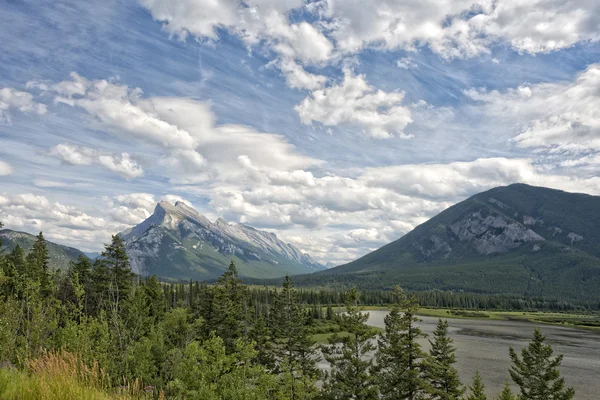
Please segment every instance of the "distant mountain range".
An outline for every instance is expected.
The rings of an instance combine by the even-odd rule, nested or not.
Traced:
[[[433,289],[488,293],[512,294],[570,300],[600,301],[600,197],[520,184],[501,187],[478,194],[447,209],[399,239],[350,263],[308,276],[296,277],[297,283],[322,285],[343,283],[360,287],[389,288],[396,284],[412,290],[428,290]]]
[[[85,254],[79,250],[74,248],[65,246],[47,241],[47,245],[50,259],[49,263],[52,268],[61,269],[66,269],[71,261],[77,260],[79,256],[85,256]],[[8,229],[2,229],[0,232],[0,239],[2,242],[2,247],[8,252],[12,251],[17,244],[27,252],[31,249],[36,239],[36,236],[23,232],[15,231]]]
[[[319,263],[292,245],[281,241],[274,233],[258,230],[246,225],[227,222],[219,218],[213,223],[183,202],[170,203],[163,201],[158,204],[150,217],[138,225],[119,234],[125,242],[133,271],[142,275],[153,275],[176,279],[212,279],[221,275],[233,260],[236,264],[240,275],[255,278],[279,277],[289,274],[304,274],[324,270],[325,266]]]

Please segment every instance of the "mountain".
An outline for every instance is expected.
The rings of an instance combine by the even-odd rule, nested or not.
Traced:
[[[85,256],[84,253],[77,249],[46,241],[49,253],[49,264],[51,268],[58,269],[66,269],[71,261],[75,261],[80,256]],[[7,229],[0,230],[0,239],[2,242],[2,248],[9,252],[17,245],[21,246],[27,253],[30,250],[36,240],[36,236],[23,232],[15,231]]]
[[[289,274],[305,274],[325,269],[325,267],[292,245],[282,241],[273,233],[263,231],[241,224],[229,223],[219,218],[213,224],[204,216],[182,202],[171,203],[163,201],[156,206],[153,214],[140,224],[120,234],[125,243],[133,271],[143,275],[153,275],[176,279],[212,279],[221,275],[232,260],[235,262],[241,276],[257,278],[280,277]]]
[[[302,279],[327,284],[345,282],[351,285],[376,288],[389,288],[396,284],[412,290],[429,290],[433,289],[522,295],[581,301],[600,301],[600,197],[519,184],[496,188],[473,196],[447,209],[399,239],[350,263],[333,268]]]

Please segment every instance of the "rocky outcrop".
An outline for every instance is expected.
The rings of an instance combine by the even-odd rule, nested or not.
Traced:
[[[485,255],[497,253],[503,253],[518,247],[527,242],[540,241],[545,239],[526,226],[518,222],[511,220],[500,214],[491,213],[486,215],[481,211],[477,211],[469,214],[465,217],[455,222],[449,226],[452,233],[462,242],[470,242],[478,253]]]

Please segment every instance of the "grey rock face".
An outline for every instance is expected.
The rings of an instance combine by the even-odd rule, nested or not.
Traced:
[[[457,236],[460,241],[467,242],[471,242],[474,247],[480,254],[487,255],[497,253],[502,253],[518,247],[522,244],[528,242],[545,240],[544,238],[522,224],[515,221],[510,220],[504,216],[497,214],[484,215],[479,211],[470,213],[466,218],[460,220],[450,225],[450,230]]]
[[[195,210],[182,202],[178,202],[173,205],[163,200],[156,206],[153,214],[139,225],[120,234],[126,244],[132,268],[135,273],[144,274],[145,270],[145,260],[149,258],[159,258],[161,252],[170,251],[163,246],[165,235],[170,234],[179,241],[194,239],[195,244],[191,246],[195,249],[206,246],[221,254],[232,254],[249,259],[272,261],[276,263],[274,259],[283,257],[307,267],[308,272],[322,270],[326,267],[316,261],[309,255],[302,252],[293,245],[283,242],[273,233],[258,230],[252,227],[241,224],[229,223],[220,218],[213,223]]]

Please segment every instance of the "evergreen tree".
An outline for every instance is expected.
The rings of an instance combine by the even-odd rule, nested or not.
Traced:
[[[524,400],[571,400],[575,394],[574,388],[565,388],[564,378],[560,377],[559,367],[563,358],[562,354],[553,358],[553,350],[551,346],[545,344],[546,338],[537,327],[534,331],[534,337],[527,347],[523,348],[520,357],[511,346],[509,351],[510,357],[513,364],[509,371],[512,379],[520,388],[520,394],[519,399]]]
[[[130,268],[129,259],[126,252],[124,243],[118,235],[114,235],[110,245],[105,245],[105,250],[101,255],[106,267],[109,270],[111,279],[109,287],[109,293],[111,297],[111,301],[118,305],[122,301],[126,301],[129,296],[131,291],[133,274]]]
[[[265,367],[268,371],[273,371],[276,365],[272,335],[267,323],[266,317],[264,315],[260,314],[256,320],[250,332],[249,337],[255,344],[255,349],[257,353],[257,362]]]
[[[368,354],[377,348],[371,341],[376,337],[376,332],[366,324],[369,314],[363,313],[359,303],[359,293],[355,288],[346,293],[345,300],[346,312],[338,316],[339,325],[343,332],[348,332],[347,336],[335,334],[329,339],[330,345],[322,348],[325,359],[331,364],[331,371],[324,383],[323,389],[326,398],[336,400],[374,400],[379,398],[375,376],[371,372],[373,362],[370,358],[365,359]]]
[[[49,295],[50,283],[48,267],[49,261],[49,254],[46,242],[41,231],[36,237],[36,239],[27,257],[28,269],[29,277],[39,282],[40,282],[42,292],[45,296]]]
[[[453,341],[448,335],[448,323],[440,319],[436,328],[433,334],[433,340],[429,340],[430,346],[430,356],[427,362],[426,373],[426,378],[431,388],[431,399],[438,400],[457,400],[463,395],[464,391],[457,370],[453,367],[456,362],[455,353],[455,349],[453,346]]]
[[[512,392],[510,388],[510,385],[506,382],[502,392],[499,395],[497,399],[498,400],[516,400],[516,399]]]
[[[228,352],[233,352],[235,349],[235,342],[247,334],[248,320],[247,306],[248,294],[247,287],[241,283],[234,262],[232,261],[226,272],[220,277],[212,288],[212,311],[207,326],[210,331],[214,331],[216,335],[222,338]]]
[[[278,340],[279,344],[276,349],[276,354],[279,370],[283,375],[287,397],[292,400],[306,398],[311,394],[316,392],[315,383],[319,376],[319,372],[316,366],[317,357],[314,351],[315,342],[311,338],[305,312],[298,302],[298,293],[287,275],[282,285],[282,290],[276,298],[273,313],[273,321],[275,336]]]
[[[385,331],[379,338],[379,349],[376,355],[376,373],[381,394],[383,399],[407,399],[411,400],[424,399],[430,390],[427,382],[424,378],[424,362],[426,355],[422,350],[417,340],[426,336],[416,324],[418,320],[415,315],[418,305],[415,298],[406,296],[399,287],[394,287],[394,302],[389,313],[384,319]]]
[[[485,393],[485,386],[482,380],[481,376],[478,371],[477,371],[474,377],[473,376],[473,381],[470,387],[469,386],[470,394],[466,398],[466,400],[487,400]]]

